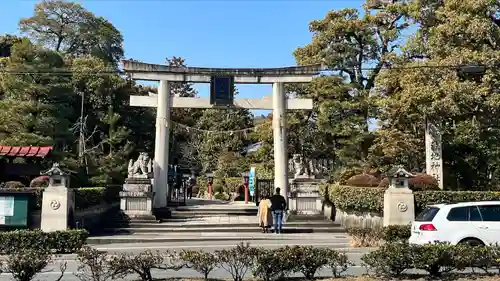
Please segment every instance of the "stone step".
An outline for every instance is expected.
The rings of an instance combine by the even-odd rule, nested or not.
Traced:
[[[163,227],[135,228],[131,227],[127,228],[119,228],[105,229],[105,233],[124,234],[131,234],[150,233],[154,234],[173,233],[183,233],[206,232],[221,232],[244,233],[258,233],[263,232],[261,228],[255,225],[251,227],[243,227],[239,226],[233,227],[216,227],[212,226],[196,228],[192,227],[169,227],[171,228]],[[345,229],[338,227],[295,227],[287,226],[283,228],[283,233],[345,233]]]
[[[206,211],[202,210],[200,211],[172,211],[171,214],[171,218],[183,218],[196,217],[227,216],[256,216],[258,212],[251,212],[234,210],[230,211]]]
[[[190,228],[209,228],[218,227],[222,228],[245,227],[256,227],[257,222],[253,222],[243,223],[240,222],[236,223],[214,223],[201,221],[197,222],[198,221],[182,220],[169,219],[160,223],[140,223],[136,222],[128,223],[124,223],[117,225],[117,227],[124,228]],[[340,224],[336,224],[332,222],[324,221],[311,221],[309,222],[287,222],[283,225],[286,227],[301,227],[314,228],[318,227],[329,228],[341,228]]]
[[[89,245],[117,244],[148,243],[172,243],[195,242],[226,242],[231,241],[236,243],[248,241],[263,241],[278,240],[283,241],[284,245],[290,240],[306,240],[311,242],[316,241],[326,241],[334,246],[345,248],[349,248],[349,240],[347,236],[340,234],[336,235],[328,234],[277,234],[269,233],[265,234],[261,233],[219,233],[204,232],[200,233],[180,233],[178,234],[170,233],[166,235],[142,234],[117,235],[105,236],[98,236],[90,237],[86,240]]]

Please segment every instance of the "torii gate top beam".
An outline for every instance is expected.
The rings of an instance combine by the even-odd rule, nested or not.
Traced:
[[[320,74],[321,69],[321,65],[312,65],[277,68],[212,68],[190,67],[170,67],[166,65],[152,64],[129,60],[123,60],[123,65],[124,71],[130,74],[132,78],[137,80],[158,81],[162,80],[176,82],[210,83],[212,75],[224,75],[233,76],[235,83],[244,84],[258,84],[287,83],[306,83],[311,81],[313,77]]]

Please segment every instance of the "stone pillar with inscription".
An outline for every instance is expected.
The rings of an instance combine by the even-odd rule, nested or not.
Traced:
[[[74,200],[74,192],[69,186],[69,174],[61,170],[58,163],[54,163],[52,168],[42,173],[42,175],[47,175],[49,178],[49,186],[44,190],[42,200],[41,225],[41,230],[45,232],[49,232],[65,230],[69,228],[73,225],[73,217],[75,209]]]
[[[139,219],[156,220],[156,218],[153,214],[153,201],[154,195],[152,181],[153,173],[152,160],[149,158],[148,153],[141,153],[136,161],[130,160],[128,170],[128,176],[123,186],[123,189],[120,193],[120,206],[125,215],[132,219]]]
[[[439,188],[443,190],[443,173],[442,144],[441,133],[438,127],[433,123],[426,119],[425,137],[426,155],[426,173],[436,178]]]
[[[414,196],[408,185],[408,179],[415,176],[400,166],[396,166],[388,171],[389,186],[384,195],[384,209],[383,226],[396,225],[406,225],[412,223],[414,220]]]

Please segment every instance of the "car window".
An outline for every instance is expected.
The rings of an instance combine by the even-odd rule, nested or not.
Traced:
[[[424,222],[428,222],[432,221],[438,212],[439,210],[439,208],[435,207],[427,207],[416,217],[415,221]]]
[[[483,221],[488,221],[492,222],[495,221],[500,221],[500,205],[482,205],[477,207],[479,208]]]
[[[447,217],[448,222],[449,221],[469,221],[469,214],[468,207],[456,207],[451,209],[450,210]]]
[[[469,207],[469,220],[472,221],[482,221],[482,217],[479,210],[477,206],[473,206]]]

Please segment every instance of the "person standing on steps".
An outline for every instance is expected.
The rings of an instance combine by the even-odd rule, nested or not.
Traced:
[[[194,172],[193,172],[189,178],[188,180],[187,187],[187,196],[189,199],[193,199],[192,198],[193,189],[196,184],[196,176]]]
[[[259,203],[258,216],[257,214],[259,221],[259,225],[262,229],[262,233],[267,233],[273,222],[273,218],[270,210],[271,204],[270,199],[269,201],[268,196],[264,195],[263,194]]]
[[[282,225],[284,213],[286,209],[287,205],[286,200],[281,194],[280,196],[280,188],[278,187],[277,186],[275,194],[270,198],[271,204],[271,210],[274,220],[273,224],[274,226],[274,232],[279,235],[282,231]]]

